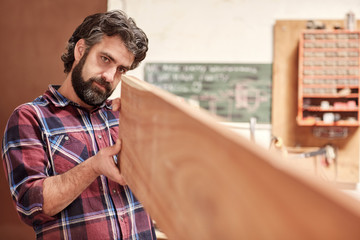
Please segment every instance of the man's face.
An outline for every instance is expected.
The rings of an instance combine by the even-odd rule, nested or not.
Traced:
[[[100,76],[96,77],[96,76],[92,77],[85,81],[82,75],[82,71],[87,57],[87,54],[82,57],[82,58],[78,64],[74,68],[72,74],[72,85],[78,97],[85,103],[91,106],[99,106],[112,94],[113,90],[109,82],[106,82],[106,80]],[[105,88],[102,90],[94,86],[94,82],[103,86]]]
[[[126,48],[119,37],[112,37],[104,36],[100,43],[94,45],[88,52],[86,51],[78,63],[73,69],[71,76],[72,85],[77,96],[86,104],[92,106],[98,106],[104,103],[106,100],[113,92],[120,81],[121,77],[130,67],[135,57]]]

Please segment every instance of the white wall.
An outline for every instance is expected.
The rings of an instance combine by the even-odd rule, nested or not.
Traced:
[[[273,53],[273,25],[277,19],[297,20],[326,19],[344,19],[347,12],[351,11],[360,19],[360,0],[247,0],[112,0],[108,0],[108,10],[120,9],[125,11],[129,16],[134,18],[136,22],[146,33],[150,41],[148,56],[144,62],[185,62],[192,63],[196,62],[217,63],[272,63]],[[270,133],[267,129],[264,134],[262,131],[257,139],[262,139],[266,146],[270,138]],[[143,79],[143,63],[139,68],[129,73]]]
[[[200,62],[271,63],[273,54],[273,25],[277,19],[345,19],[345,14],[351,10],[360,18],[360,0],[256,0],[122,0],[108,0],[108,9],[121,9],[127,12],[147,34],[150,40],[150,48],[146,61],[157,62]]]

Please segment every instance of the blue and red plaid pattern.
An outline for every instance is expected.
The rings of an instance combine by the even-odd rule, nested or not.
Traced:
[[[3,141],[3,161],[12,196],[21,219],[34,228],[37,239],[156,239],[153,226],[150,217],[128,187],[120,185],[103,176],[98,177],[86,190],[65,209],[55,216],[50,217],[42,212],[43,196],[42,182],[47,177],[63,173],[97,153],[100,149],[114,144],[118,135],[118,113],[111,110],[111,100],[90,112],[65,98],[56,90],[59,86],[50,86],[46,92],[31,103],[24,104],[15,109],[8,122]]]

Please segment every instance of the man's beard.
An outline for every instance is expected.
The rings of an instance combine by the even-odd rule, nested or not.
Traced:
[[[104,78],[100,77],[90,77],[86,82],[82,76],[82,70],[84,66],[87,56],[87,54],[85,54],[74,68],[71,77],[72,85],[78,97],[85,103],[91,106],[99,106],[103,104],[112,93],[114,91],[111,87],[110,83],[105,80]],[[101,89],[93,85],[94,81],[105,88],[105,92]]]

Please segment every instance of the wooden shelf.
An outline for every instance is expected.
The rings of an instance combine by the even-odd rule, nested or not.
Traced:
[[[360,87],[357,85],[347,85],[331,84],[303,84],[303,88],[337,88],[341,89],[346,88],[354,89],[358,89]]]
[[[339,121],[336,121],[332,123],[327,123],[323,121],[319,121],[301,120],[297,120],[298,124],[304,126],[352,126],[354,127],[359,126],[359,122],[357,121],[347,121],[343,120]]]
[[[303,107],[303,110],[306,111],[323,112],[358,112],[359,110],[359,108],[358,107],[350,108],[336,108],[332,107],[325,109],[327,108],[323,108],[316,106],[312,106],[308,107]]]
[[[336,30],[305,30],[301,33],[299,43],[298,102],[298,108],[297,121],[300,126],[359,126],[359,105],[360,101],[359,97],[360,67],[360,31]],[[335,119],[335,115],[339,121],[328,121],[328,117]],[[328,108],[323,108],[323,101],[327,101]],[[354,121],[347,119],[356,119]],[[324,123],[323,119],[327,120]]]
[[[356,100],[359,96],[358,92],[353,94],[349,94],[344,96],[345,95],[335,94],[303,94],[303,98],[356,98]]]

